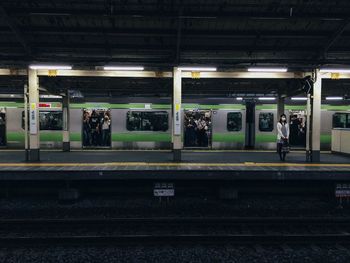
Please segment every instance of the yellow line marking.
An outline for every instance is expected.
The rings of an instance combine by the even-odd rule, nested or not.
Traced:
[[[238,163],[176,163],[170,162],[166,163],[148,162],[109,162],[105,163],[0,163],[0,167],[65,167],[81,167],[104,166],[131,166],[159,166],[163,167],[167,166],[176,167],[191,167],[195,166],[214,167],[350,167],[350,163],[339,163],[335,164],[329,163],[320,164],[314,163],[256,163],[252,162]]]

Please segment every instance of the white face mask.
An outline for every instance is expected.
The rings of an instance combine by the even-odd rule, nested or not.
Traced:
[[[286,121],[286,118],[284,117],[281,118],[282,121]]]

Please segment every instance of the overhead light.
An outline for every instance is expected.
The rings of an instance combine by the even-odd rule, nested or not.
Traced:
[[[259,97],[258,100],[265,100],[263,101],[268,100],[274,100],[277,98],[273,97]]]
[[[287,72],[288,69],[286,68],[274,67],[276,68],[254,67],[250,67],[249,69],[248,67],[248,72]]]
[[[217,71],[217,68],[215,67],[178,67],[179,70],[184,71]]]
[[[48,99],[53,98],[58,98],[56,99],[61,98],[63,97],[59,95],[51,95],[43,94],[38,96],[41,98],[50,98]]]
[[[241,97],[238,97],[235,99],[240,101],[244,99]]]
[[[326,72],[331,73],[350,73],[350,69],[344,68],[323,68],[319,70],[321,71],[319,72],[324,73]]]
[[[142,66],[104,66],[103,68],[104,70],[108,70],[125,71],[143,71],[144,69],[144,67]]]
[[[307,99],[307,97],[292,97],[291,100],[298,101],[306,101]]]
[[[36,69],[35,70],[39,69],[50,70],[68,70],[72,69],[72,66],[68,65],[61,65],[45,64],[32,64],[28,66],[30,67],[28,68],[32,69]]]
[[[343,100],[343,97],[337,96],[333,96],[335,97],[326,97],[326,100]]]

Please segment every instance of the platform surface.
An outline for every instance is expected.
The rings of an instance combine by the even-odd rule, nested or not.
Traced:
[[[213,179],[242,180],[258,179],[265,180],[301,179],[326,180],[350,180],[350,158],[345,156],[337,155],[330,153],[321,153],[321,163],[306,163],[304,152],[291,152],[284,163],[280,161],[276,152],[268,151],[183,151],[181,162],[172,162],[173,154],[169,151],[105,151],[95,150],[66,152],[56,151],[41,151],[41,162],[24,162],[24,151],[2,150],[0,154],[0,180],[70,179],[149,179],[153,178],[172,179]]]

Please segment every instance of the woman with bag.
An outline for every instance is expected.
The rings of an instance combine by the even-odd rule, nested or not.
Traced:
[[[288,139],[289,141],[289,135],[290,131],[289,130],[289,126],[287,122],[287,119],[285,114],[282,114],[278,123],[277,124],[277,150],[281,161],[285,161],[285,158],[288,151],[289,153],[289,144]]]

